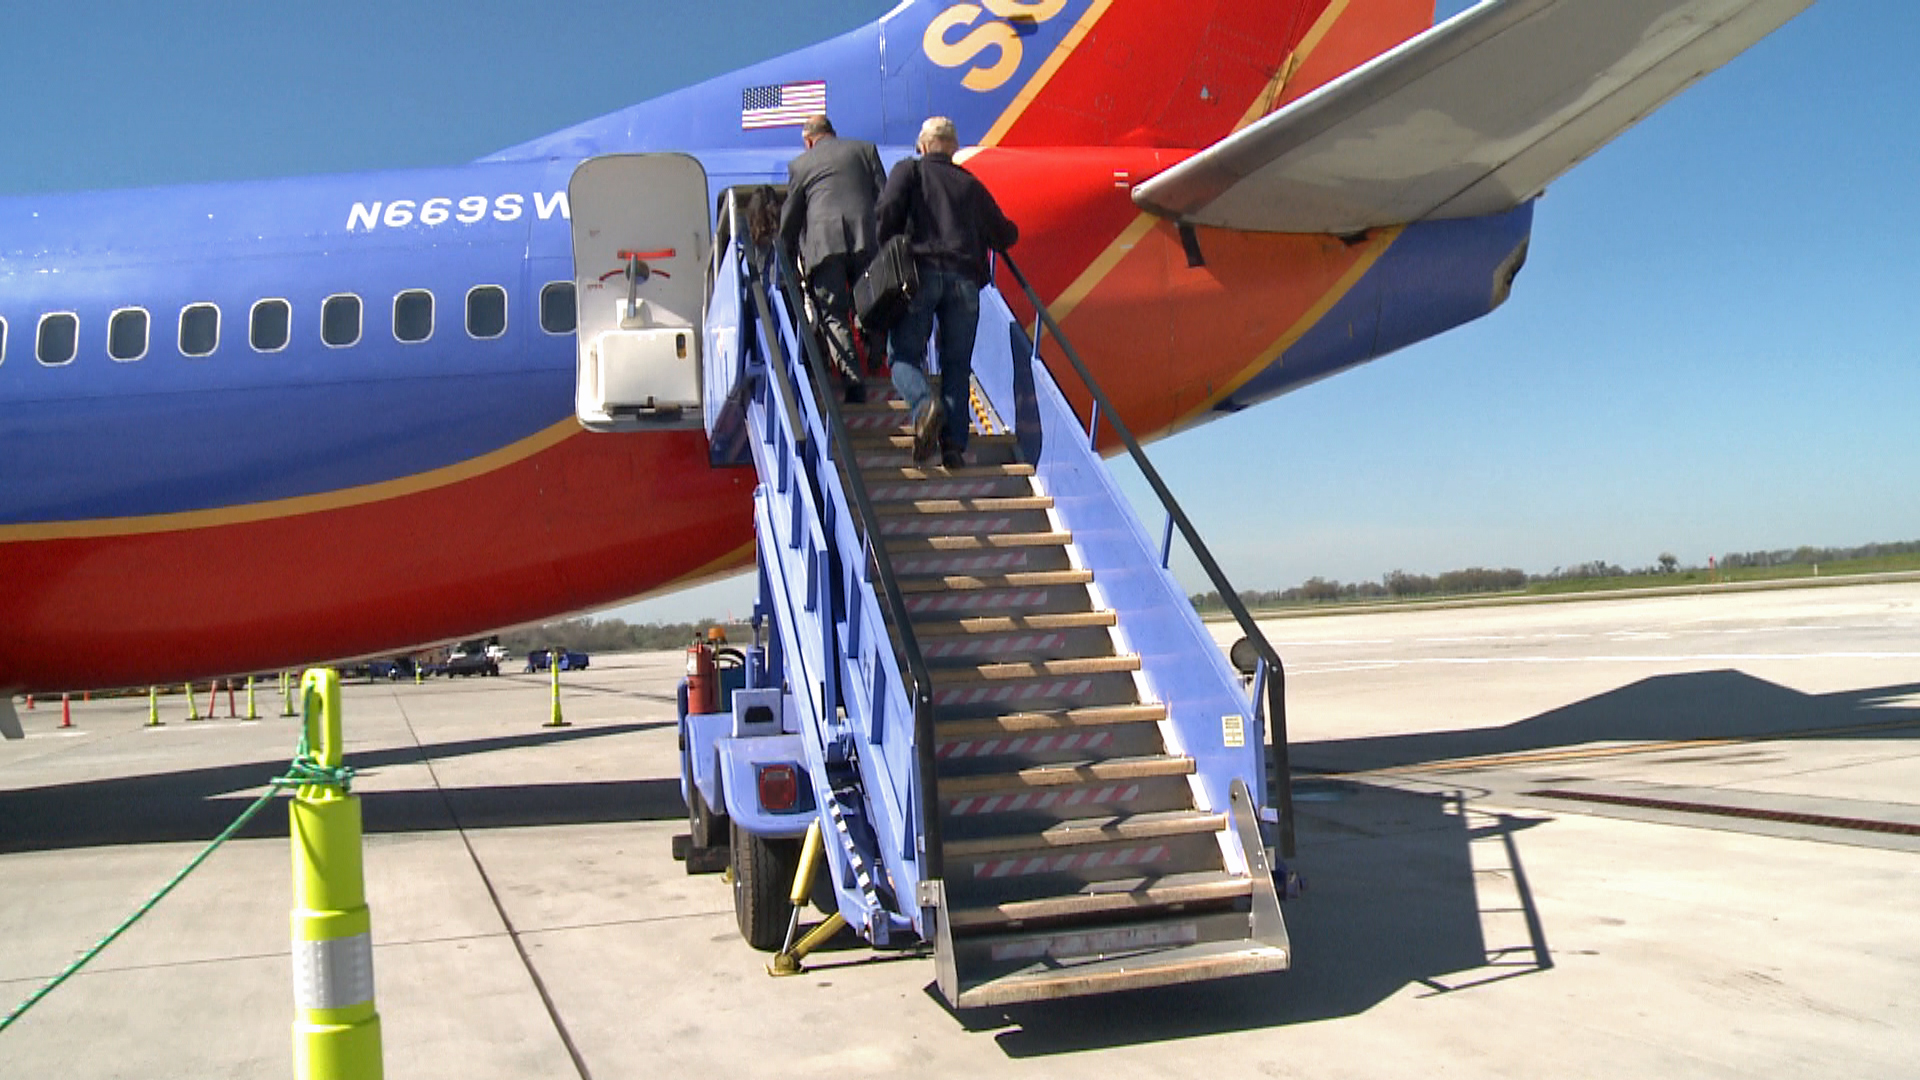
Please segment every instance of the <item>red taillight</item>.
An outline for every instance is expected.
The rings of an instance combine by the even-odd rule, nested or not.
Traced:
[[[760,766],[758,770],[759,802],[764,809],[771,812],[785,812],[794,809],[798,801],[798,774],[795,765],[776,765]]]

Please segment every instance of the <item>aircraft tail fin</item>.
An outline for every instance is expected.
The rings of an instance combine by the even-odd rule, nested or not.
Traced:
[[[891,146],[911,146],[925,117],[942,114],[954,119],[963,144],[987,146],[1130,146],[1193,149],[1207,146],[1428,28],[1434,0],[905,0],[876,22],[847,34],[498,152],[484,160],[579,156],[618,151],[792,148],[798,124],[808,112],[827,112],[841,133]]]
[[[1432,21],[1433,0],[1039,0],[984,0],[980,4],[927,0],[902,5],[882,21],[891,101],[926,100],[929,111],[945,111],[961,125],[962,142],[987,146],[1137,146],[1193,148],[1206,146],[1426,29]],[[890,107],[887,125],[910,140],[920,118],[910,107],[897,117]]]

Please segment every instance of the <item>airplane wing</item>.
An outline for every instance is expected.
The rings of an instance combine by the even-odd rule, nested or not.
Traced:
[[[1812,0],[1487,0],[1264,118],[1137,187],[1132,196],[1141,209],[1185,222],[1251,231],[1346,233],[1427,219],[1470,217],[1512,209],[1700,77],[1714,70],[1810,6]]]

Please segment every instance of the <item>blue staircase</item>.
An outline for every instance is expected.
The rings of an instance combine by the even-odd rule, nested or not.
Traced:
[[[706,327],[706,416],[714,464],[754,467],[762,643],[747,691],[736,694],[722,755],[800,763],[824,832],[827,874],[840,915],[876,947],[933,943],[941,992],[955,1008],[995,1005],[1284,969],[1291,962],[1273,848],[1292,854],[1281,665],[1134,440],[1010,260],[999,269],[1038,317],[1024,327],[996,288],[983,291],[972,388],[975,434],[963,469],[913,464],[904,403],[891,398],[840,406],[784,252],[753,253],[722,225]],[[1257,661],[1249,683],[1229,666],[1166,565],[1178,531],[1234,609]],[[1158,539],[1138,521],[1095,449],[1104,423],[1139,466],[1167,511]],[[1092,407],[1083,419],[1055,381],[1060,369]],[[808,819],[774,827],[735,806],[734,821],[795,835]],[[779,706],[757,729],[743,719],[755,702]]]

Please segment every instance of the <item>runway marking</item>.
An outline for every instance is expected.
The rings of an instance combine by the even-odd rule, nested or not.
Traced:
[[[1818,653],[1705,653],[1670,655],[1599,655],[1564,657],[1540,656],[1483,657],[1434,657],[1356,661],[1330,666],[1288,665],[1288,675],[1345,673],[1416,666],[1487,666],[1507,664],[1530,665],[1563,665],[1597,663],[1637,664],[1714,663],[1765,661],[1795,662],[1825,660],[1920,660],[1920,652],[1866,652],[1842,651]]]
[[[1341,779],[1371,776],[1391,776],[1476,770],[1534,764],[1550,764],[1633,755],[1782,741],[1823,738],[1920,728],[1920,717],[1835,727],[1801,729],[1755,735],[1574,747],[1450,759],[1419,764],[1337,773],[1315,774],[1314,779]]]

